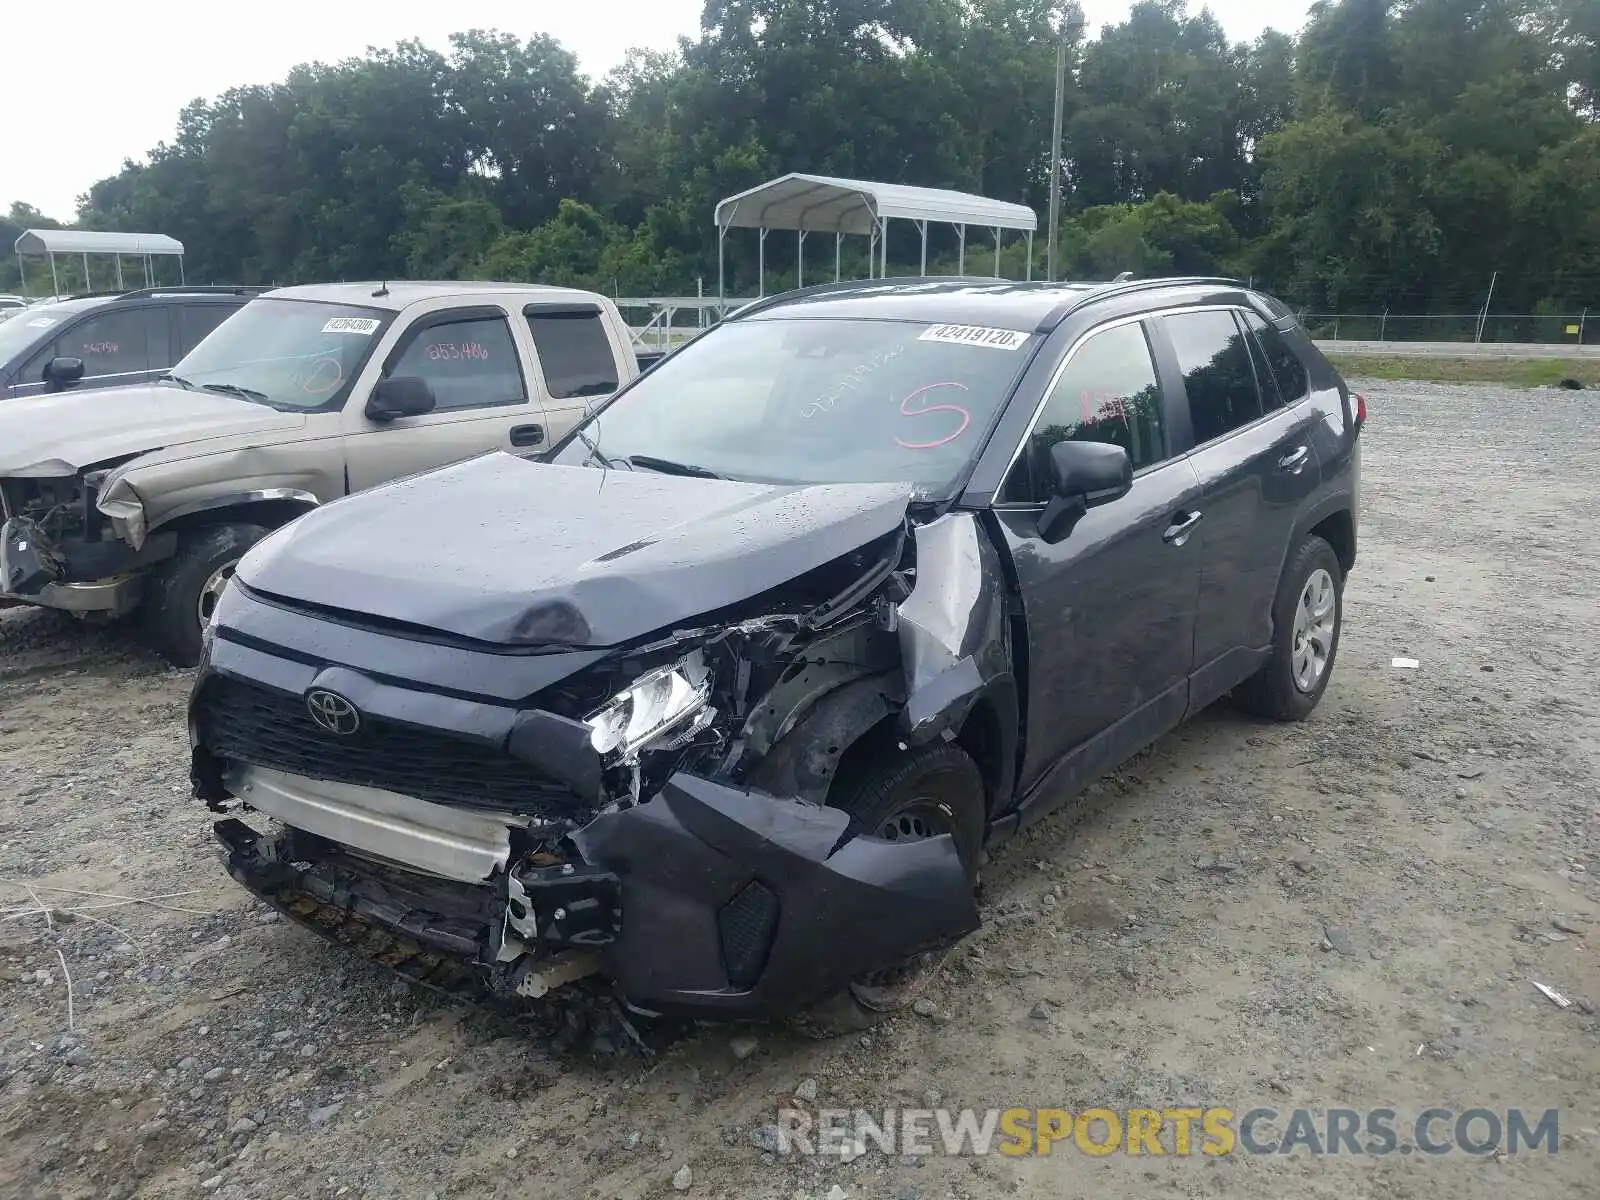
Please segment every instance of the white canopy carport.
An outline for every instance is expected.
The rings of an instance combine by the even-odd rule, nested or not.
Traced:
[[[53,291],[60,293],[55,260],[58,254],[77,254],[83,257],[86,284],[89,277],[88,255],[114,255],[118,287],[123,287],[122,257],[139,258],[143,264],[146,286],[153,286],[155,277],[153,257],[177,257],[182,282],[184,248],[181,242],[169,236],[156,234],[54,229],[31,229],[23,232],[13,245],[21,271],[24,255],[48,256],[51,264]]]
[[[765,239],[771,229],[797,230],[797,283],[803,287],[805,238],[811,232],[835,234],[835,280],[839,280],[841,239],[847,234],[865,235],[873,241],[868,263],[877,262],[879,276],[887,274],[887,227],[890,219],[912,220],[921,234],[921,272],[926,275],[929,222],[945,223],[956,227],[960,248],[959,272],[964,273],[967,226],[990,228],[995,238],[995,275],[999,274],[999,253],[1004,229],[1026,231],[1030,278],[1032,237],[1037,228],[1037,215],[1027,206],[955,191],[796,173],[792,173],[719,201],[713,214],[718,230],[719,273],[718,298],[724,295],[723,245],[730,228],[753,228],[759,231],[761,288],[764,294]]]

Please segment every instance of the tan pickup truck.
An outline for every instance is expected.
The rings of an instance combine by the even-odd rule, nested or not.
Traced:
[[[154,386],[0,399],[0,601],[58,608],[92,620],[139,612],[153,646],[175,663],[190,666],[199,655],[201,632],[242,554],[267,532],[320,505],[360,489],[498,449],[531,456],[566,434],[589,404],[610,394],[640,371],[627,328],[613,303],[594,293],[532,285],[398,282],[289,287],[262,294],[231,316]]]

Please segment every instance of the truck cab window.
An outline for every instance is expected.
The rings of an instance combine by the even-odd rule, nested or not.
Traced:
[[[535,309],[527,313],[531,336],[550,396],[558,400],[609,395],[619,387],[619,378],[616,357],[599,312],[595,310],[555,311]]]
[[[388,374],[393,377],[412,376],[427,380],[435,395],[435,412],[524,402],[527,397],[516,350],[506,321],[498,316],[430,325],[418,332]]]

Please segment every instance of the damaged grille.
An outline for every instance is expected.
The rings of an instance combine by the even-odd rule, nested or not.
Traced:
[[[498,751],[424,729],[393,724],[368,716],[357,734],[338,738],[322,733],[311,720],[301,697],[218,675],[206,682],[194,710],[201,743],[215,756],[315,779],[373,787],[440,803],[513,810],[549,818],[570,814],[581,806],[577,797],[559,783],[540,778],[533,767]]]
[[[0,515],[5,518],[26,517],[38,522],[45,535],[53,539],[84,535],[88,530],[94,495],[81,478],[74,476],[54,479],[17,479],[0,481]]]

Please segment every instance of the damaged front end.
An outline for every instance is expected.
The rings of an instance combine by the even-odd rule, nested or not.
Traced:
[[[469,980],[505,995],[536,997],[590,973],[606,977],[635,1011],[690,1016],[775,1017],[960,938],[979,924],[969,873],[949,834],[899,841],[852,829],[849,813],[826,805],[838,776],[875,754],[942,738],[982,751],[990,802],[1009,782],[1014,746],[991,744],[1015,705],[1003,583],[993,546],[972,514],[951,513],[918,527],[910,523],[779,588],[628,649],[507,656],[427,644],[424,657],[439,664],[426,691],[372,667],[393,661],[394,630],[354,631],[233,587],[227,594],[190,707],[195,793],[226,817],[216,825],[231,875],[271,904],[422,982],[455,988]],[[496,700],[445,685],[446,657],[459,678],[515,669]],[[266,652],[292,625],[300,639],[293,659]],[[316,665],[336,645],[349,665]]]
[[[81,616],[116,617],[132,612],[141,598],[141,569],[172,555],[176,548],[176,535],[169,532],[143,539],[137,547],[121,537],[114,521],[101,507],[99,490],[113,471],[106,467],[88,472],[0,477],[0,598],[61,609]]]

